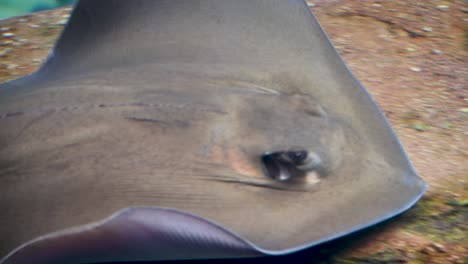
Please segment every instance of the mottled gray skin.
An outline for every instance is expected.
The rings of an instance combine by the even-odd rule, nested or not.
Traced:
[[[4,258],[4,263],[26,263],[32,259],[48,263],[91,261],[170,259],[210,257],[238,257],[265,254],[282,254],[308,247],[358,230],[393,216],[409,208],[424,192],[426,185],[415,173],[393,132],[373,101],[347,69],[303,1],[299,0],[113,1],[82,1],[74,11],[70,21],[46,64],[35,74],[0,86],[0,258],[30,240],[37,239]],[[298,147],[315,153],[321,162],[303,177],[282,181],[267,176],[261,162],[262,154]],[[163,246],[174,241],[172,252]],[[104,241],[99,247],[89,241]],[[169,227],[161,224],[166,221],[173,224]]]

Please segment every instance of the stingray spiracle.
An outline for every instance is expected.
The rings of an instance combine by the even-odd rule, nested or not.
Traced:
[[[270,153],[268,152],[262,155],[261,159],[267,176],[278,181],[290,181],[304,177],[309,172],[318,169],[321,164],[321,158],[316,153],[302,149],[293,149],[286,151],[279,151]]]

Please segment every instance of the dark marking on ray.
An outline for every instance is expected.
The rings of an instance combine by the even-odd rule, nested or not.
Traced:
[[[306,109],[305,112],[310,115],[312,116],[321,117],[326,117],[327,115],[325,111],[324,111],[322,107],[318,106],[316,108],[312,109]]]
[[[281,186],[270,184],[257,183],[255,182],[250,181],[234,180],[214,179],[210,179],[210,181],[220,182],[225,183],[235,184],[249,186],[267,189],[282,191],[293,192],[307,192],[307,190],[295,188],[293,186],[295,185],[289,185],[285,184],[285,186]]]
[[[132,121],[143,122],[153,123],[165,125],[167,126],[171,124],[170,123],[165,121],[160,120],[153,118],[149,118],[131,117],[124,117],[127,119]]]
[[[12,117],[16,117],[21,116],[25,113],[21,112],[11,112],[13,113],[8,113],[4,115],[6,118]]]
[[[190,126],[190,123],[188,122],[183,121],[179,120],[174,120],[169,122],[154,118],[133,117],[124,117],[127,119],[132,121],[141,122],[153,123],[166,126],[173,126],[181,128],[186,128]]]
[[[20,167],[18,163],[19,162],[8,160],[0,160],[0,177],[7,177],[14,178],[20,176],[19,171],[20,171]]]
[[[50,113],[71,112],[80,110],[84,110],[88,111],[92,109],[99,108],[111,108],[134,107],[150,108],[161,109],[167,108],[178,109],[186,109],[195,112],[205,112],[219,114],[227,114],[226,112],[218,109],[202,106],[187,106],[174,104],[164,103],[153,103],[133,102],[128,103],[110,104],[99,103],[101,104],[78,106],[79,105],[66,106],[58,108],[57,107],[49,108],[45,107],[36,109],[32,109],[28,111],[20,111],[3,113],[2,115],[0,112],[0,119],[9,118],[13,118],[37,114]]]

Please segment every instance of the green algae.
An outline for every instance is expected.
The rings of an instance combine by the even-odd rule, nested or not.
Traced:
[[[453,206],[458,206],[467,207],[468,205],[468,201],[467,199],[464,199],[460,200],[450,200],[446,203]]]
[[[343,264],[369,263],[370,264],[388,264],[407,263],[407,258],[405,255],[406,253],[402,250],[387,249],[364,257],[339,258],[335,258],[332,263]]]
[[[467,239],[466,236],[468,228],[467,219],[468,214],[467,205],[467,200],[462,199],[458,200],[452,199],[448,199],[443,195],[434,195],[424,198],[407,214],[406,214],[402,220],[407,222],[404,228],[410,231],[415,232],[422,236],[434,241],[444,243],[467,243]]]

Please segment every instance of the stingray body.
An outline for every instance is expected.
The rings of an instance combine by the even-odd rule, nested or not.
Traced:
[[[46,63],[35,74],[1,85],[0,90],[0,249],[1,263],[80,263],[106,261],[244,257],[290,253],[342,236],[389,218],[409,208],[424,192],[426,185],[415,173],[393,132],[373,101],[348,70],[302,0],[190,0],[84,1],[78,2],[66,27]]]

